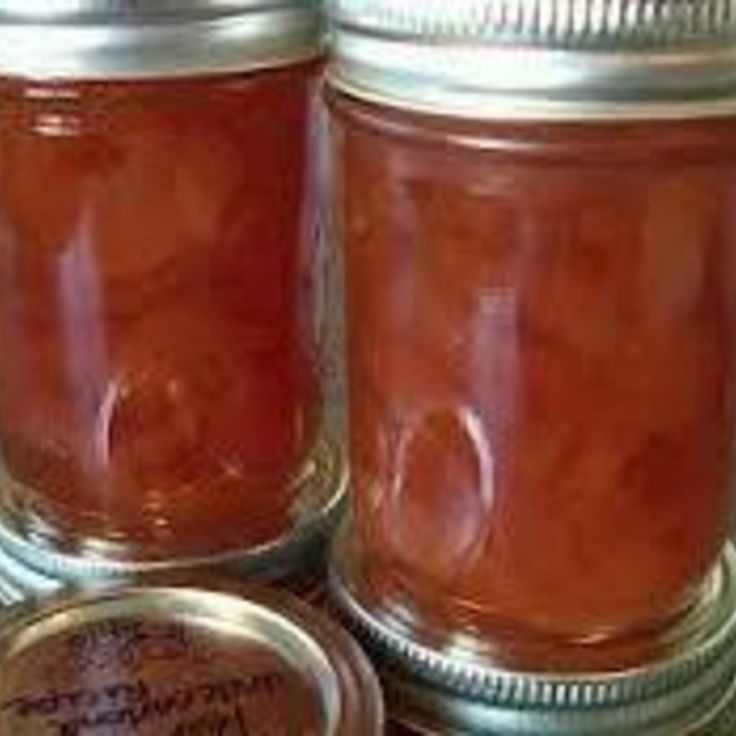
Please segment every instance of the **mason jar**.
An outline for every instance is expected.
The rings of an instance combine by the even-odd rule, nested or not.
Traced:
[[[536,733],[661,733],[616,713],[610,721],[570,722],[576,696],[564,677],[577,672],[576,684],[615,680],[600,696],[612,709],[622,705],[627,672],[646,670],[645,692],[670,684],[682,658],[698,661],[715,637],[733,641],[732,556],[721,557],[728,532],[736,407],[736,23],[730,3],[623,0],[576,2],[390,2],[386,0],[336,0],[331,4],[336,55],[329,79],[336,223],[345,257],[352,522],[335,555],[337,597],[391,667],[397,702],[443,732]],[[497,710],[546,708],[553,694],[567,722],[537,730],[514,719],[502,727]],[[688,721],[665,719],[662,734],[683,734],[713,701],[692,685]],[[398,673],[412,672],[461,694],[432,696]],[[478,692],[492,711],[478,714]]]
[[[38,562],[46,550],[70,569],[86,571],[88,562],[141,565],[259,554],[309,534],[337,511],[343,484],[338,436],[330,430],[329,381],[332,374],[325,292],[330,270],[315,206],[316,167],[311,155],[315,93],[321,69],[322,37],[318,3],[307,0],[168,0],[164,2],[65,1],[50,4],[4,0],[0,5],[0,318],[0,537],[15,553]]]

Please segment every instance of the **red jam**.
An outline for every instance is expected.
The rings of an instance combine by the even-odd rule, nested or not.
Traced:
[[[304,63],[287,69],[202,79],[44,85],[7,80],[0,83],[0,451],[12,483],[3,500],[6,510],[43,533],[120,543],[136,555],[202,554],[267,542],[287,530],[293,491],[314,445],[320,419],[317,357],[311,329],[311,261],[305,246],[308,116],[316,66]]]
[[[732,121],[568,124],[465,122],[371,106],[334,94],[332,99],[339,214],[346,253],[352,473],[357,544],[366,581],[378,597],[401,596],[413,619],[438,620],[445,632],[470,631],[492,640],[499,631],[589,644],[659,625],[685,607],[713,564],[724,542],[733,441],[736,356],[736,135]]]

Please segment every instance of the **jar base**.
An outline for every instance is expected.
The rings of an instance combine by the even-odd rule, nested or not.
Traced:
[[[5,511],[0,519],[0,578],[6,578],[6,587],[35,595],[63,585],[84,586],[136,580],[155,574],[209,570],[266,583],[323,578],[326,550],[333,532],[343,515],[346,504],[347,470],[342,450],[334,449],[317,460],[324,465],[301,485],[292,505],[293,525],[285,534],[271,541],[253,547],[230,549],[212,554],[196,555],[176,554],[166,558],[126,555],[132,549],[96,539],[74,539],[21,519],[19,515]],[[3,598],[0,582],[0,604]]]
[[[381,668],[392,717],[423,733],[479,733],[512,736],[587,736],[592,733],[614,736],[671,736],[675,733],[708,736],[733,734],[725,725],[711,725],[715,718],[722,720],[736,697],[736,550],[730,544],[701,589],[692,606],[646,646],[640,641],[636,648],[644,657],[636,663],[617,664],[632,642],[603,642],[598,666],[588,669],[550,669],[542,648],[536,650],[538,667],[528,665],[531,648],[524,652],[525,666],[510,665],[505,641],[487,641],[462,632],[441,631],[424,623],[401,602],[383,600],[372,594],[361,578],[360,561],[344,535],[339,535],[332,557],[329,587],[336,612],[356,632]]]

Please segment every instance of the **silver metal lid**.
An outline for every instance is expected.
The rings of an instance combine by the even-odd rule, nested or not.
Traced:
[[[736,0],[451,0],[330,0],[335,59],[331,73],[332,83],[346,91],[372,101],[426,111],[481,118],[562,119],[663,117],[724,114],[736,110]]]
[[[292,598],[264,590],[242,589],[215,582],[205,588],[190,584],[163,584],[59,597],[40,606],[19,607],[0,618],[0,733],[33,736],[91,733],[122,733],[141,736],[212,734],[311,734],[323,736],[380,736],[383,732],[383,711],[380,690],[371,665],[349,636],[326,618]]]
[[[315,56],[321,49],[322,34],[318,0],[0,0],[0,74],[45,79],[97,79],[183,76],[232,72],[275,66]]]
[[[29,599],[53,594],[59,591],[63,586],[62,582],[39,572],[25,565],[0,548],[0,608],[23,602]]]
[[[388,611],[376,609],[359,588],[342,547],[334,557],[331,586],[336,606],[380,665],[389,704],[396,707],[395,717],[430,733],[482,733],[521,736],[671,736],[678,734],[721,734],[711,725],[719,721],[733,723],[733,704],[736,697],[736,552],[730,546],[705,587],[701,604],[681,624],[687,634],[671,632],[673,646],[651,663],[622,671],[580,673],[526,672],[498,666],[459,636],[456,641],[438,642],[417,627],[411,629]]]

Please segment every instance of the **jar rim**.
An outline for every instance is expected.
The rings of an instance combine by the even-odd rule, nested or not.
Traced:
[[[736,112],[736,19],[731,0],[707,0],[699,5],[668,0],[613,0],[604,4],[595,0],[534,0],[525,3],[520,0],[458,0],[448,8],[435,1],[407,0],[393,10],[388,0],[332,0],[330,18],[334,57],[330,73],[332,85],[363,99],[422,112],[487,119],[650,119],[727,115]]]
[[[155,559],[121,556],[121,550],[107,547],[98,540],[83,540],[45,539],[27,534],[21,520],[7,514],[0,524],[0,606],[4,598],[12,600],[38,596],[66,585],[81,587],[102,584],[118,584],[162,574],[195,573],[205,571],[217,571],[268,581],[297,582],[311,579],[322,570],[328,540],[344,514],[347,498],[347,473],[341,453],[335,460],[328,486],[331,492],[328,503],[300,518],[294,527],[280,537],[255,547],[234,549],[209,555],[191,555]],[[8,590],[3,597],[3,586]]]
[[[154,4],[92,0],[58,0],[50,4],[42,0],[0,0],[0,75],[38,80],[81,80],[86,81],[196,76],[261,70],[316,58],[323,50],[323,31],[321,14],[316,0],[168,0]]]
[[[489,658],[482,649],[459,634],[451,643],[424,629],[417,615],[409,614],[414,624],[382,607],[362,585],[360,566],[345,529],[341,530],[332,559],[330,589],[336,609],[379,664],[385,679],[387,697],[402,704],[397,717],[455,733],[472,733],[479,729],[515,733],[544,733],[553,736],[581,736],[601,729],[611,734],[688,732],[704,727],[736,704],[736,548],[730,543],[705,584],[702,604],[680,623],[677,631],[668,632],[668,648],[660,658],[624,670],[544,672],[502,665]]]

